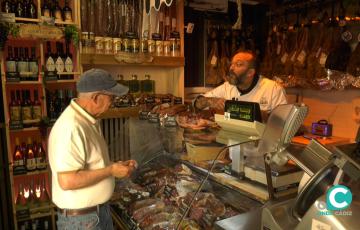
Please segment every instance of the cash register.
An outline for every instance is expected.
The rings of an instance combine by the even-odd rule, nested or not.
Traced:
[[[224,115],[215,114],[215,121],[222,128],[215,139],[219,142],[229,146],[229,153],[232,159],[231,168],[228,173],[235,175],[241,178],[246,178],[267,185],[268,183],[265,171],[264,155],[263,151],[269,151],[268,144],[271,144],[273,148],[278,145],[280,140],[284,143],[289,144],[296,131],[288,134],[288,131],[293,129],[293,119],[296,113],[302,111],[305,116],[301,116],[302,120],[307,115],[307,106],[284,105],[280,106],[274,110],[272,115],[266,124],[262,122],[260,108],[258,103],[233,100],[229,100],[225,102]],[[296,187],[301,179],[304,172],[294,165],[285,165],[279,166],[275,164],[270,165],[271,170],[272,186],[275,192],[279,192],[287,189]],[[303,120],[294,125],[296,130],[301,124]],[[281,136],[290,135],[290,139]],[[286,126],[285,123],[289,123],[290,120],[291,125]],[[283,130],[285,127],[287,132]]]

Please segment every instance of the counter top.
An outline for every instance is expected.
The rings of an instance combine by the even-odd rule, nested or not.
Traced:
[[[309,143],[311,139],[315,139],[324,145],[339,145],[351,143],[349,138],[338,137],[334,136],[328,137],[322,137],[310,134],[307,134],[303,136],[295,136],[292,140],[293,143],[301,144],[305,145],[309,144]]]

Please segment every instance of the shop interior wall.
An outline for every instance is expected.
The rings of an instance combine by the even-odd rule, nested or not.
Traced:
[[[182,67],[177,68],[169,67],[154,67],[132,66],[125,66],[121,65],[117,66],[103,65],[97,65],[96,68],[101,68],[106,70],[110,72],[115,79],[120,74],[124,75],[124,80],[131,80],[132,75],[136,74],[138,80],[145,80],[145,74],[149,74],[152,80],[155,80],[155,92],[161,94],[165,94],[170,93],[174,95],[183,97],[184,93],[183,91],[184,87],[183,82],[184,82],[183,77],[184,76]],[[94,67],[90,65],[84,65],[82,69],[85,71]]]
[[[288,102],[291,103],[298,102],[306,104],[309,108],[309,113],[305,120],[304,124],[310,131],[311,124],[321,119],[326,119],[329,123],[333,124],[333,136],[349,138],[349,139],[354,140],[360,124],[356,122],[360,115],[356,113],[356,107],[360,108],[360,90],[329,91],[323,91],[304,89],[287,89]]]

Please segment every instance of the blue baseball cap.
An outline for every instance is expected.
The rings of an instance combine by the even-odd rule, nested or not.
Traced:
[[[81,75],[80,79],[77,83],[77,91],[81,93],[101,91],[103,91],[107,92],[112,95],[119,96],[125,95],[128,91],[128,87],[125,86],[120,84],[115,80],[113,78],[110,73],[102,69],[98,69],[94,68],[85,72]]]

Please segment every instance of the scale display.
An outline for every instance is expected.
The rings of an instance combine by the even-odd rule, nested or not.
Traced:
[[[242,101],[228,100],[225,103],[225,109],[224,111],[227,118],[246,121],[250,122],[259,121],[257,122],[262,122],[261,114],[260,109],[259,103]]]

